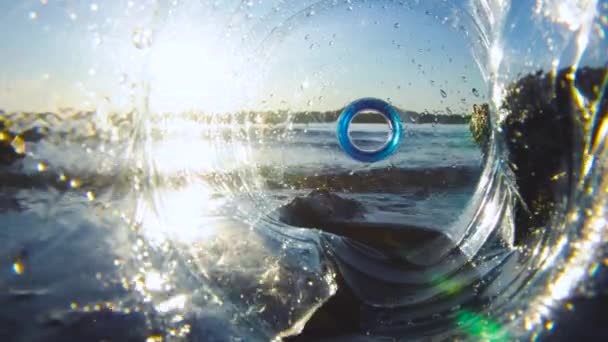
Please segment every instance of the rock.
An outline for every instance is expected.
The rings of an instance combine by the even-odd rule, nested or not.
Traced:
[[[474,140],[480,148],[485,158],[490,138],[491,129],[490,124],[490,114],[489,105],[486,103],[479,105],[475,104],[473,107],[473,113],[471,114],[471,118],[469,122],[469,128],[471,133]]]
[[[335,220],[346,220],[356,218],[361,218],[365,212],[365,208],[358,202],[354,200],[345,199],[326,190],[315,190],[305,197],[298,197],[288,204],[279,209],[279,214],[280,220],[287,224],[295,226],[312,228],[322,226],[324,222]]]
[[[596,111],[600,115],[605,115],[608,110],[608,100],[602,88],[602,83],[606,75],[606,68],[585,68],[572,72],[571,68],[562,69],[556,74],[539,72],[524,76],[509,86],[501,108],[508,113],[499,128],[505,140],[510,166],[515,176],[517,185],[522,201],[517,204],[515,211],[515,243],[520,244],[535,230],[548,224],[553,213],[564,206],[570,186],[576,179],[582,151],[576,150],[582,142],[582,136],[590,135],[589,130],[595,130],[592,118],[583,119],[582,111],[575,96],[582,95],[589,104],[601,99]],[[485,104],[480,106],[475,106],[470,124],[471,134],[482,150],[486,151],[490,132],[489,107]]]
[[[422,218],[408,221],[390,221],[366,216],[367,211],[362,204],[354,200],[346,199],[325,190],[315,190],[304,197],[297,197],[286,205],[278,209],[279,220],[289,225],[307,228],[313,228],[353,240],[382,251],[389,257],[406,265],[411,265],[415,264],[419,266],[432,261],[430,257],[420,261],[419,247],[433,243],[436,249],[436,253],[439,257],[453,249],[453,242],[436,227],[424,226],[417,224],[424,221]]]
[[[18,136],[11,132],[7,130],[2,130],[0,133],[0,165],[8,166],[12,164],[16,161],[25,157],[25,146],[22,139]]]
[[[34,127],[19,133],[19,137],[20,135],[24,141],[31,142],[37,142],[43,139],[48,133],[48,128]]]

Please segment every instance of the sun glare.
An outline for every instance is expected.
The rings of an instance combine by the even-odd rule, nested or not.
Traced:
[[[235,94],[239,94],[235,88],[239,85],[235,78],[238,71],[237,58],[228,48],[215,39],[204,35],[195,33],[165,34],[161,33],[154,43],[151,53],[149,70],[151,90],[150,105],[153,111],[162,112],[179,112],[191,110],[199,110],[210,113],[219,113],[231,111],[236,109]]]

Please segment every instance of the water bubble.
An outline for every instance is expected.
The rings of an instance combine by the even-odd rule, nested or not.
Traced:
[[[442,98],[446,98],[447,96],[446,90],[445,92],[443,89],[440,89],[440,94]]]
[[[133,30],[132,37],[132,42],[134,47],[141,50],[141,49],[145,49],[150,47],[152,43],[152,35],[150,29],[137,28]]]
[[[474,96],[479,97],[479,92],[476,88],[472,88],[472,92]]]

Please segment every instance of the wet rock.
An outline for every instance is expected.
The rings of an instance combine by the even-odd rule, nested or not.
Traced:
[[[363,205],[357,201],[343,198],[326,190],[315,190],[303,197],[297,197],[289,203],[278,209],[279,220],[293,226],[316,229],[350,239],[383,251],[388,257],[405,264],[421,264],[417,255],[418,247],[433,243],[438,250],[449,251],[453,246],[451,239],[444,235],[438,227],[430,227],[418,225],[423,219],[413,219],[409,222],[403,221],[395,222],[375,219],[366,216],[367,211]]]
[[[43,139],[47,134],[48,136],[48,130],[47,128],[37,127],[33,127],[22,132],[18,134],[24,141],[31,142],[38,142]]]
[[[11,132],[7,130],[2,130],[0,133],[0,165],[5,165],[5,166],[13,164],[16,161],[25,157],[25,152],[23,146],[23,140],[18,136]]]
[[[479,105],[475,104],[473,107],[473,113],[471,114],[471,118],[469,122],[469,128],[473,138],[482,151],[485,159],[486,152],[488,147],[491,132],[490,123],[490,114],[489,105],[486,103]]]
[[[515,211],[515,243],[521,243],[535,230],[548,224],[552,214],[564,207],[569,194],[567,191],[576,180],[580,169],[582,151],[576,149],[585,144],[585,136],[594,136],[595,127],[599,121],[588,114],[588,110],[594,106],[598,117],[605,116],[608,110],[608,100],[601,84],[606,76],[606,68],[594,68],[584,67],[575,72],[570,68],[565,68],[555,74],[540,72],[524,76],[509,86],[501,108],[508,113],[498,130],[503,133],[510,166],[515,176],[518,190],[522,201],[517,204]],[[488,118],[489,107],[485,105],[475,107],[470,126],[472,135],[482,150],[487,149],[490,126]],[[587,108],[581,107],[579,96],[584,96]]]
[[[315,190],[305,197],[298,197],[288,204],[279,209],[279,216],[281,221],[290,225],[302,227],[318,227],[323,226],[326,221],[345,220],[356,218],[361,218],[365,212],[365,208],[358,201],[343,198],[326,190]]]

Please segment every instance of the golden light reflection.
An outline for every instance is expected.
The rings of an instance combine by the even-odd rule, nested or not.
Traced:
[[[20,261],[19,260],[14,262],[12,267],[15,274],[19,275],[23,274],[25,270],[25,268],[24,264]]]
[[[197,181],[181,189],[155,189],[156,203],[150,203],[142,199],[137,210],[137,216],[144,234],[149,242],[160,243],[168,239],[184,242],[190,242],[207,239],[215,234],[217,227],[213,224],[218,220],[213,211],[218,207],[218,200],[212,198],[213,192],[209,185],[201,181]]]

